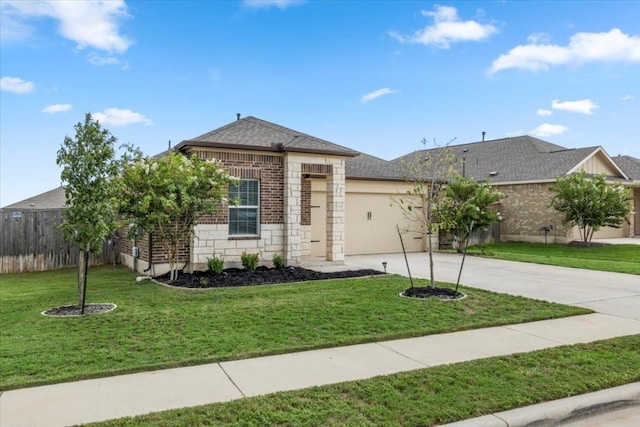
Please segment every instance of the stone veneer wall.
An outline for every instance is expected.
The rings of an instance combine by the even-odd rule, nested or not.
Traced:
[[[503,219],[500,225],[501,241],[544,242],[544,232],[541,228],[552,224],[553,228],[547,235],[547,243],[565,243],[572,240],[573,230],[562,224],[562,215],[549,206],[552,196],[549,190],[551,183],[543,183],[500,185],[496,184],[496,188],[500,190],[506,196],[501,202],[501,215]]]
[[[194,237],[192,243],[191,266],[192,270],[207,270],[207,259],[214,256],[222,259],[225,263],[225,267],[241,267],[240,259],[243,252],[250,254],[259,253],[260,265],[271,265],[273,257],[276,253],[283,255],[284,233],[284,224],[261,224],[260,239],[230,239],[228,235],[228,224],[198,224],[195,228]]]

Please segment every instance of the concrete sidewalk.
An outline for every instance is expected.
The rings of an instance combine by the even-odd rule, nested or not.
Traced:
[[[640,333],[640,321],[598,313],[588,315],[406,339],[326,349],[189,367],[156,371],[7,391],[0,396],[0,423],[1,427],[38,426],[65,426],[136,415],[165,410],[233,400],[245,397],[367,378],[482,358],[530,351]]]

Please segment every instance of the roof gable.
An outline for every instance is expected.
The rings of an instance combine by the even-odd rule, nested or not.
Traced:
[[[604,173],[609,177],[628,179],[629,178],[624,172],[606,153],[601,147],[597,147],[594,151],[575,166],[567,173],[573,173],[583,169],[588,174],[595,174],[593,175]]]
[[[180,150],[190,147],[230,148],[265,151],[296,152],[316,153],[351,157],[358,156],[358,152],[350,149],[291,129],[249,116],[189,140],[183,141],[175,147]]]

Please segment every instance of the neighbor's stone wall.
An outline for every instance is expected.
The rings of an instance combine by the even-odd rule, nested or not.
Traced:
[[[547,243],[565,243],[571,241],[573,236],[573,229],[562,224],[562,215],[549,206],[553,194],[549,190],[550,183],[537,183],[533,184],[496,185],[496,188],[504,194],[505,198],[501,200],[501,215],[503,219],[500,224],[500,235],[502,241],[544,242],[544,232],[541,227],[552,225],[553,229],[547,234]]]

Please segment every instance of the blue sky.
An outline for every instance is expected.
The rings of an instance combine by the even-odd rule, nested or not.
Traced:
[[[371,1],[16,1],[1,1],[0,104],[0,207],[59,186],[60,171],[54,160],[65,135],[74,136],[73,126],[89,111],[123,143],[131,142],[149,156],[185,140],[234,121],[237,113],[254,116],[388,160],[421,148],[421,140],[460,143],[479,141],[484,130],[487,140],[527,134],[567,147],[603,146],[610,155],[640,155],[640,1],[489,1],[485,2]]]

